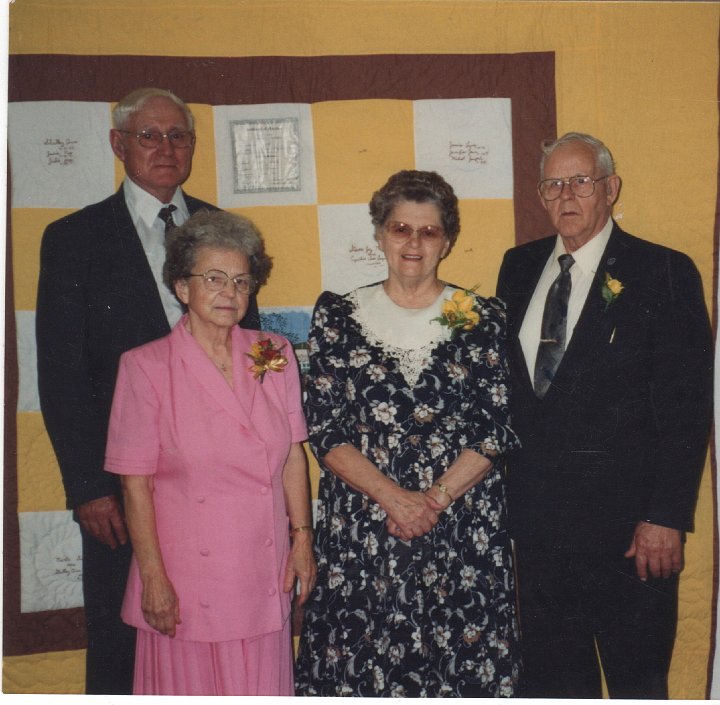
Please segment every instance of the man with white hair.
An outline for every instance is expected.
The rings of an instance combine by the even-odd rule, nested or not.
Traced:
[[[190,174],[196,138],[191,110],[170,91],[144,87],[130,93],[113,108],[110,145],[117,158],[123,162],[126,176],[117,193],[49,225],[43,235],[36,321],[39,390],[42,413],[61,471],[68,504],[80,526],[83,546],[83,589],[87,632],[86,693],[131,694],[136,632],[119,619],[131,553],[117,478],[103,469],[108,420],[120,354],[127,350],[166,335],[182,314],[180,304],[162,282],[165,232],[200,209],[216,207],[187,195],[180,188]],[[242,324],[252,328],[260,327],[255,297]]]
[[[712,338],[699,275],[692,261],[680,252],[628,235],[611,217],[621,184],[610,152],[601,141],[587,134],[568,133],[544,148],[538,192],[557,234],[508,250],[500,272],[497,293],[507,303],[512,424],[523,445],[508,458],[510,524],[516,550],[524,679],[520,694],[527,697],[602,698],[599,658],[611,698],[668,698],[667,679],[676,631],[678,576],[683,566],[684,531],[690,531],[709,433],[712,393]]]

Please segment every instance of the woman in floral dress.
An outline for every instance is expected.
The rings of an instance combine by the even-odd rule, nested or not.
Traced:
[[[503,303],[454,288],[437,279],[437,267],[454,245],[460,228],[457,199],[451,187],[434,172],[404,171],[394,175],[372,198],[370,208],[376,239],[388,262],[388,279],[342,296],[325,291],[317,302],[309,341],[310,363],[306,407],[311,447],[321,465],[315,548],[318,564],[317,585],[306,608],[296,671],[297,694],[329,696],[512,696],[518,681],[517,635],[510,544],[506,529],[506,508],[501,456],[518,441],[509,426]]]

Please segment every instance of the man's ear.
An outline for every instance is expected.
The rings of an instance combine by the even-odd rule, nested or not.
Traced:
[[[545,200],[540,193],[539,189],[537,190],[538,198],[539,198],[544,210],[548,211],[548,201]]]
[[[620,192],[622,183],[621,178],[615,174],[607,177],[606,184],[607,202],[610,207],[616,202]]]
[[[124,162],[126,151],[125,143],[123,134],[118,129],[110,129],[109,138],[112,150],[115,155],[119,160]]]

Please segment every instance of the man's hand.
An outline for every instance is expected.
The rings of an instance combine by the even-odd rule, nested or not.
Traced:
[[[638,576],[642,581],[647,580],[648,576],[668,578],[672,573],[679,573],[683,567],[683,550],[680,530],[646,522],[639,522],[636,527],[635,533],[628,550],[624,555],[628,558],[634,558]]]
[[[114,549],[119,545],[127,543],[128,537],[124,518],[118,501],[114,494],[93,500],[78,506],[75,511],[81,527],[99,541]]]

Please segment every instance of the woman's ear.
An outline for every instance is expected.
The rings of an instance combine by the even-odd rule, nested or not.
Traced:
[[[189,284],[187,279],[183,278],[176,281],[174,285],[175,293],[177,297],[183,304],[187,305],[189,300]]]

